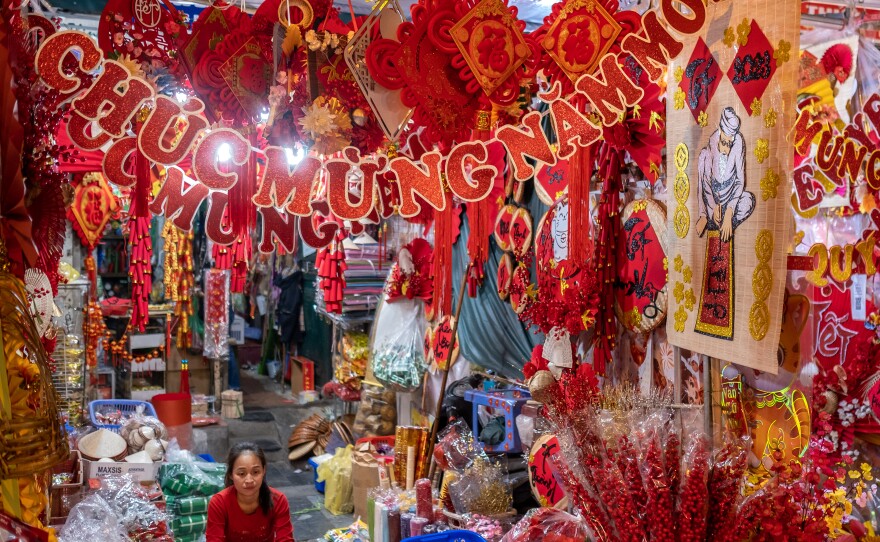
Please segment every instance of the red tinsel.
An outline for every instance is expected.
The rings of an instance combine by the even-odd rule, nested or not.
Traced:
[[[569,237],[569,258],[579,265],[587,265],[593,256],[590,250],[592,246],[592,224],[589,205],[590,201],[590,186],[594,165],[594,144],[586,148],[577,148],[574,155],[569,159],[569,221],[568,225]]]

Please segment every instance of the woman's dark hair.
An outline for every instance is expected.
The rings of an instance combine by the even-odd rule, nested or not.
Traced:
[[[240,442],[232,447],[229,452],[227,460],[227,468],[224,480],[225,486],[229,487],[233,485],[233,469],[236,461],[241,455],[250,453],[256,456],[259,460],[264,470],[264,476],[259,491],[259,506],[263,510],[264,514],[269,515],[272,510],[274,505],[269,485],[267,481],[265,472],[267,463],[264,451],[257,444],[250,442]]]

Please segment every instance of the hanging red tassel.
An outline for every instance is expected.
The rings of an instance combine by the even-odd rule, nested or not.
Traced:
[[[611,362],[611,357],[616,345],[617,330],[614,310],[615,296],[614,288],[617,241],[621,227],[619,217],[621,182],[620,176],[621,152],[605,145],[600,156],[600,174],[603,180],[603,189],[599,209],[599,238],[596,268],[600,283],[600,292],[599,313],[597,317],[594,354],[594,369],[596,373],[604,375],[607,363]]]
[[[468,241],[468,253],[471,264],[468,268],[467,288],[469,297],[475,297],[485,277],[485,264],[488,259],[489,241],[494,225],[490,224],[493,204],[487,197],[479,201],[467,203],[467,208],[470,231]],[[491,103],[483,96],[480,101],[482,107],[476,112],[475,127],[472,136],[472,141],[487,141],[491,135]]]
[[[590,250],[592,243],[592,227],[589,204],[590,198],[590,185],[593,169],[593,145],[585,148],[579,146],[569,161],[570,172],[569,185],[569,256],[580,265],[585,265],[592,257]]]
[[[136,184],[132,194],[129,223],[129,237],[130,263],[129,276],[131,287],[131,298],[132,302],[130,328],[135,328],[143,332],[148,321],[149,315],[149,295],[152,289],[151,270],[152,244],[150,233],[151,216],[148,206],[148,197],[152,183],[150,161],[138,151],[135,154]]]
[[[446,209],[441,212],[435,212],[434,231],[434,246],[432,272],[434,279],[433,308],[436,316],[440,317],[452,314],[452,260],[453,246],[456,235],[454,222],[456,218],[451,195],[447,191],[446,198]]]
[[[345,261],[345,254],[343,244],[346,234],[341,227],[337,232],[335,240],[327,247],[319,250],[316,259],[317,273],[320,279],[319,284],[324,298],[326,312],[341,314],[343,296],[346,283],[344,275],[347,265]]]

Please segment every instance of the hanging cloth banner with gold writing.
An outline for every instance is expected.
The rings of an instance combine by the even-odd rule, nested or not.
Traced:
[[[685,49],[670,66],[667,109],[668,175],[672,197],[669,203],[669,283],[671,291],[667,329],[670,344],[775,374],[786,274],[785,260],[791,217],[789,201],[793,148],[786,138],[794,123],[798,70],[799,32],[799,3],[795,0],[762,0],[754,2],[710,2],[702,31],[685,40]]]

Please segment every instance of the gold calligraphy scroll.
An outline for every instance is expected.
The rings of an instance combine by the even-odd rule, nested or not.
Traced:
[[[776,355],[781,325],[787,243],[791,213],[788,198],[772,197],[767,180],[773,173],[792,171],[793,152],[786,138],[794,123],[794,100],[798,84],[797,60],[778,51],[799,49],[799,3],[794,0],[743,2],[725,0],[707,5],[707,22],[699,33],[686,39],[683,52],[671,63],[668,75],[667,139],[679,148],[667,158],[678,210],[669,215],[670,261],[680,256],[684,267],[692,269],[692,278],[684,289],[693,288],[697,301],[695,310],[688,310],[686,296],[670,297],[667,329],[670,343],[679,347],[775,374],[778,366]],[[777,194],[790,194],[790,179],[780,174],[772,186]],[[763,111],[775,110],[775,122],[765,122]],[[676,184],[688,178],[689,190]],[[758,243],[759,233],[763,240],[772,239],[772,243]],[[725,36],[736,38],[736,47]]]

